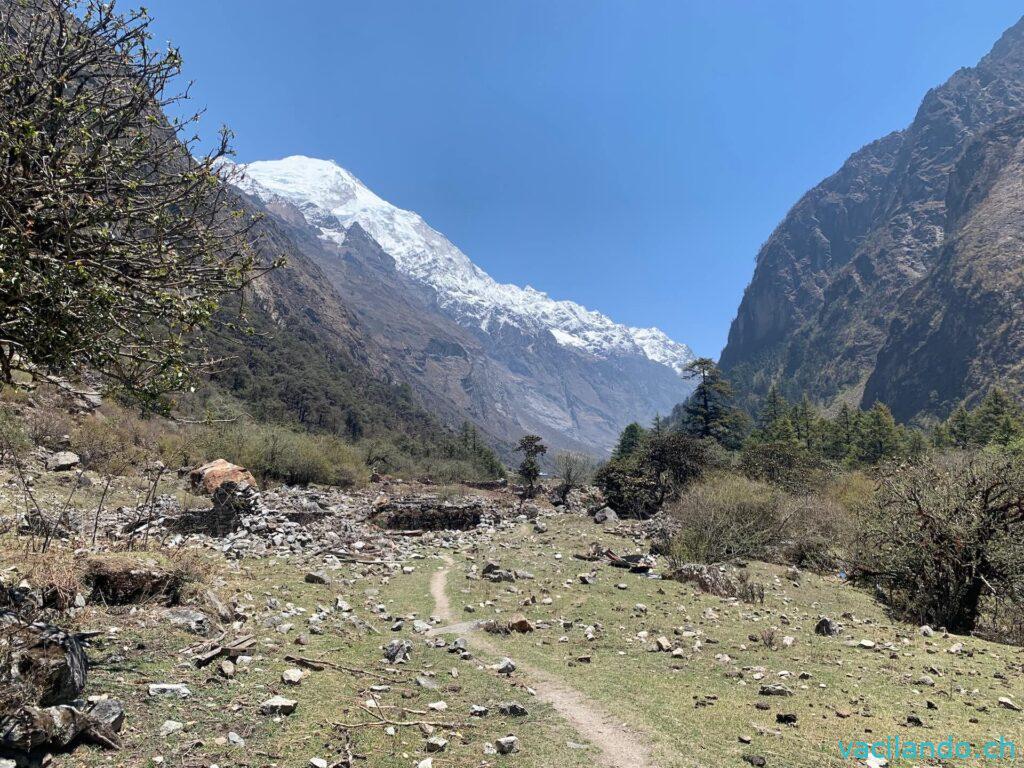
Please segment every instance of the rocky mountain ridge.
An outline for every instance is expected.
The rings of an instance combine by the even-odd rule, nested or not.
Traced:
[[[962,400],[974,400],[996,381],[1020,391],[1020,352],[1024,349],[1013,315],[1021,300],[1019,227],[1014,216],[1020,202],[1011,191],[1019,170],[1013,161],[1019,115],[1024,103],[1024,20],[1010,28],[976,67],[962,69],[925,96],[912,124],[860,149],[837,171],[798,201],[758,254],[756,269],[734,320],[720,362],[752,403],[775,382],[795,397],[805,392],[826,405],[845,400],[867,406],[881,399],[903,420],[922,415],[943,415]]]
[[[486,332],[509,323],[533,334],[548,330],[560,344],[604,356],[615,354],[641,355],[680,372],[694,356],[687,346],[674,341],[657,328],[634,328],[615,323],[606,316],[570,301],[556,301],[537,289],[496,282],[444,236],[429,226],[418,214],[397,207],[381,199],[354,176],[333,162],[297,155],[274,161],[259,161],[246,164],[240,185],[266,203],[281,198],[295,205],[324,238],[343,244],[349,228],[356,223],[378,242],[403,274],[434,289],[441,307],[463,325],[474,325]]]
[[[416,214],[388,205],[336,164],[307,158],[289,158],[283,161],[247,164],[238,185],[258,205],[264,206],[306,257],[316,263],[342,301],[368,331],[375,346],[384,349],[399,378],[410,383],[426,406],[451,424],[468,417],[498,444],[511,444],[525,431],[538,433],[554,447],[604,455],[627,423],[667,413],[693,389],[679,374],[693,353],[655,329],[629,328],[571,302],[554,301],[538,290],[498,284]]]

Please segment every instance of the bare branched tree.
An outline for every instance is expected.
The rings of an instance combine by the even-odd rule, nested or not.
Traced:
[[[151,403],[162,393],[182,389],[203,356],[200,335],[224,295],[235,292],[271,265],[259,264],[247,237],[253,224],[227,186],[230,132],[222,128],[214,147],[203,153],[197,125],[202,112],[187,114],[188,87],[175,89],[182,61],[177,49],[156,50],[151,46],[150,19],[145,10],[120,13],[113,2],[94,0],[25,0],[0,3],[0,379],[11,384],[17,370],[56,375],[87,368],[101,373],[109,383]]]
[[[996,454],[949,454],[929,458],[916,465],[896,465],[884,468],[874,504],[867,510],[855,554],[853,576],[879,587],[895,611],[907,620],[944,626],[955,633],[976,630],[987,603],[1003,601],[1019,606],[1024,592],[1024,466],[1017,460]]]
[[[555,473],[560,482],[556,490],[558,497],[563,503],[570,492],[587,484],[592,480],[595,468],[595,462],[586,454],[571,452],[562,452],[555,457]]]

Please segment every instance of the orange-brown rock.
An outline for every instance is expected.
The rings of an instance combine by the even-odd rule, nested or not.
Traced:
[[[223,459],[216,459],[193,470],[190,474],[190,481],[193,489],[211,495],[225,482],[231,482],[240,488],[247,486],[258,487],[255,479],[249,471],[242,467],[231,463]]]

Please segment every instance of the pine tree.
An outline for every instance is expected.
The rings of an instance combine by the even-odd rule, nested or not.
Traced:
[[[772,385],[767,394],[758,415],[757,424],[758,429],[763,431],[768,430],[778,420],[789,415],[790,409],[790,404],[782,394],[777,385]]]
[[[1007,413],[1000,421],[993,432],[991,436],[990,442],[1004,447],[1009,445],[1022,436],[1022,426],[1020,422],[1015,420]]]
[[[659,414],[656,414],[652,420],[652,423],[650,429],[651,434],[656,436],[662,434],[666,429],[668,420],[663,417]]]
[[[738,448],[747,430],[747,420],[744,414],[733,405],[733,389],[711,358],[697,358],[688,365],[684,375],[698,381],[695,390],[683,405],[678,419],[681,430],[690,436],[714,439],[727,448]]]
[[[997,434],[1005,445],[1020,431],[1021,410],[1003,390],[994,386],[971,414],[971,439],[974,444],[983,446],[997,441]]]
[[[936,448],[943,449],[954,447],[955,441],[951,433],[949,426],[945,423],[938,423],[933,428],[931,438],[931,445]]]
[[[850,463],[856,461],[860,443],[861,413],[851,407],[846,403],[842,403],[835,417],[823,425],[822,452],[827,458],[837,461]]]
[[[888,407],[881,403],[877,403],[863,416],[863,426],[860,437],[859,459],[868,464],[876,464],[884,460],[898,455],[900,447],[900,431]]]
[[[634,422],[627,425],[623,430],[621,434],[617,445],[613,453],[613,458],[618,459],[626,459],[633,455],[639,448],[646,434],[644,428],[639,424]]]
[[[773,443],[783,443],[795,446],[799,444],[799,440],[797,432],[789,416],[784,413],[776,418],[763,429],[759,433],[759,437],[762,442]]]
[[[947,427],[951,438],[955,446],[961,448],[967,448],[973,444],[974,430],[973,420],[971,415],[963,405],[960,405],[949,418],[947,422]]]
[[[793,407],[790,418],[798,440],[805,448],[811,449],[814,438],[816,411],[805,393],[799,403]]]

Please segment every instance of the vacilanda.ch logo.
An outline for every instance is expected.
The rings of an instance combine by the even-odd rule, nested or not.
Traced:
[[[968,741],[960,740],[951,735],[941,741],[929,741],[905,740],[897,735],[881,740],[869,742],[860,740],[838,741],[838,747],[841,758],[863,760],[875,765],[885,765],[882,761],[932,759],[1014,760],[1017,756],[1014,742],[1002,736],[997,739],[984,742],[977,746]]]

